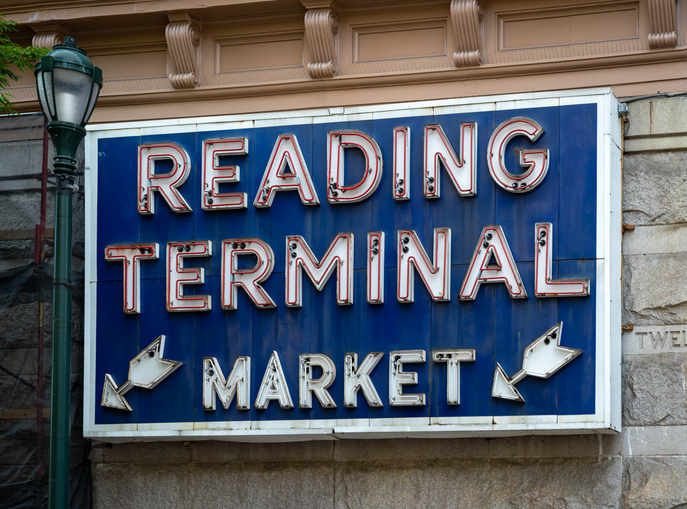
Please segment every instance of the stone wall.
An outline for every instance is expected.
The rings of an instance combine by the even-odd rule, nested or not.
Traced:
[[[623,245],[623,275],[624,323],[635,327],[623,335],[623,495],[624,507],[673,507],[687,502],[687,486],[682,480],[687,473],[687,348],[684,341],[687,317],[687,153],[687,98],[678,97],[637,101],[631,104],[627,131],[624,164],[624,222],[636,228],[625,233]],[[682,341],[673,341],[671,331],[676,331]]]
[[[541,436],[483,439],[350,440],[280,444],[244,444],[217,442],[134,443],[99,446],[92,451],[95,507],[99,508],[125,508],[306,507],[362,508],[367,507],[395,507],[584,508],[593,507],[634,508],[687,507],[687,358],[687,343],[684,336],[687,322],[687,114],[687,97],[645,99],[629,103],[629,123],[625,125],[624,192],[624,224],[636,226],[624,235],[623,323],[635,327],[623,334],[623,430],[621,435]]]

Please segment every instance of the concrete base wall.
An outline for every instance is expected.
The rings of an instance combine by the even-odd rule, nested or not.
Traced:
[[[665,332],[687,330],[687,262],[687,145],[687,98],[651,98],[630,103],[629,124],[625,126],[624,191],[624,223],[636,226],[624,235],[624,324],[635,326],[623,335],[623,430],[621,435],[540,436],[488,439],[351,440],[278,444],[242,444],[218,442],[121,444],[92,450],[95,504],[98,509],[109,508],[323,507],[349,508],[384,507],[586,508],[590,507],[655,508],[687,507],[687,346]]]
[[[207,508],[224,506],[349,508],[380,507],[414,508],[421,507],[566,507],[570,508],[617,507],[620,499],[623,474],[622,441],[620,437],[590,436],[580,437],[524,437],[497,439],[411,440],[342,441],[287,444],[182,443],[116,445],[93,454],[102,462],[94,465],[95,499],[98,507],[170,507]]]

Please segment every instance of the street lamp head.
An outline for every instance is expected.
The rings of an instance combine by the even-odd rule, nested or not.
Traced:
[[[52,51],[38,62],[35,69],[39,97],[42,109],[49,122],[59,121],[78,125],[83,128],[88,121],[96,103],[102,84],[102,71],[91,63],[84,50],[76,46],[76,40],[72,37],[65,37],[64,44],[56,45]]]
[[[55,171],[74,173],[67,168],[58,167],[59,159],[68,158],[75,163],[75,152],[86,133],[84,128],[92,113],[98,98],[102,84],[102,71],[91,63],[84,50],[76,46],[76,40],[72,37],[65,37],[64,44],[58,45],[35,66],[35,74],[37,82],[38,95],[42,110],[48,121],[47,127],[55,146],[57,155]]]

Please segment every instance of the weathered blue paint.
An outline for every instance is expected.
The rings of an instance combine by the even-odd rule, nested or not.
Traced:
[[[596,350],[596,236],[597,129],[596,104],[321,124],[306,124],[227,131],[220,130],[135,137],[102,137],[98,143],[97,268],[97,298],[95,424],[424,417],[534,415],[577,415],[594,413]],[[320,258],[338,231],[355,233],[355,294],[353,306],[336,305],[335,274],[321,293],[304,276],[302,308],[288,308],[284,303],[285,235],[302,235]],[[202,357],[217,357],[226,376],[238,355],[252,356],[252,399],[254,403],[271,351],[279,352],[295,408],[283,411],[275,401],[265,410],[237,411],[235,401],[228,410],[204,411],[202,403]],[[360,129],[374,137],[384,154],[384,175],[373,197],[353,205],[329,205],[326,200],[326,133],[331,129]],[[413,227],[431,257],[433,229],[450,226],[453,233],[451,302],[433,302],[417,274],[414,304],[400,304],[396,298],[396,230]],[[458,152],[458,128],[465,120],[478,122],[477,196],[461,198],[442,169],[442,198],[429,201],[422,196],[423,125],[439,123]],[[506,163],[513,173],[518,171],[517,148],[548,147],[551,157],[548,175],[534,191],[516,196],[495,186],[487,168],[486,153],[490,134],[505,118],[528,116],[541,124],[545,132],[534,144],[519,136],[508,145]],[[174,214],[159,195],[155,215],[139,216],[136,203],[137,145],[162,141],[180,144],[191,156],[190,177],[180,189],[194,213]],[[257,237],[269,243],[275,254],[275,269],[263,286],[278,305],[277,309],[257,310],[243,290],[238,293],[238,311],[224,311],[220,306],[221,240],[236,237]],[[482,228],[492,224],[502,225],[530,298],[511,300],[503,284],[482,286],[475,302],[459,302],[457,295]],[[202,140],[231,136],[247,136],[250,154],[227,159],[241,166],[241,182],[225,188],[249,193],[246,211],[203,211],[200,205]],[[548,380],[527,377],[517,386],[526,404],[491,398],[495,362],[511,376],[521,368],[524,347],[561,319],[564,323],[562,344],[583,350],[583,354]],[[269,210],[251,206],[277,135],[284,133],[296,134],[321,202],[319,206],[303,206],[295,192],[279,192]],[[165,308],[166,242],[212,240],[213,258],[188,259],[187,265],[206,268],[205,285],[186,287],[186,293],[212,294],[213,310],[205,313],[168,313]],[[133,413],[100,407],[102,381],[108,372],[120,384],[127,379],[129,360],[161,334],[168,336],[164,355],[184,365],[152,391],[134,389],[126,394]],[[554,223],[554,278],[589,278],[592,291],[588,298],[537,299],[534,294],[534,223],[545,221]],[[107,262],[102,255],[107,244],[140,242],[159,242],[160,260],[141,263],[141,315],[125,315],[122,310],[122,264]],[[330,391],[339,408],[323,409],[315,397],[312,410],[298,408],[298,355],[323,352],[336,362],[338,375]],[[344,354],[355,351],[361,360],[371,351],[385,352],[372,377],[385,407],[370,409],[360,391],[356,410],[343,407]],[[428,394],[425,407],[393,407],[388,404],[389,351],[421,348],[427,352],[427,363],[405,366],[419,375],[419,385],[406,387],[405,392]],[[379,230],[386,232],[386,284],[384,305],[366,303],[366,233]],[[397,202],[392,199],[392,127],[411,126],[411,201]],[[432,349],[471,348],[476,350],[476,362],[462,364],[460,407],[446,403],[446,365],[431,361]],[[362,162],[356,154],[349,154],[347,170],[349,183],[360,179]]]

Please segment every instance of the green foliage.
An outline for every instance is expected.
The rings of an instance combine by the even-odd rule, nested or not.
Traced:
[[[16,74],[12,69],[18,69],[23,72],[27,68],[32,68],[33,64],[39,60],[43,55],[48,53],[47,48],[40,48],[32,47],[24,48],[12,42],[9,37],[8,32],[16,31],[17,23],[6,19],[0,16],[0,91],[9,88],[10,80],[17,81],[22,78]],[[16,110],[10,101],[11,94],[0,94],[0,113],[16,114]]]

